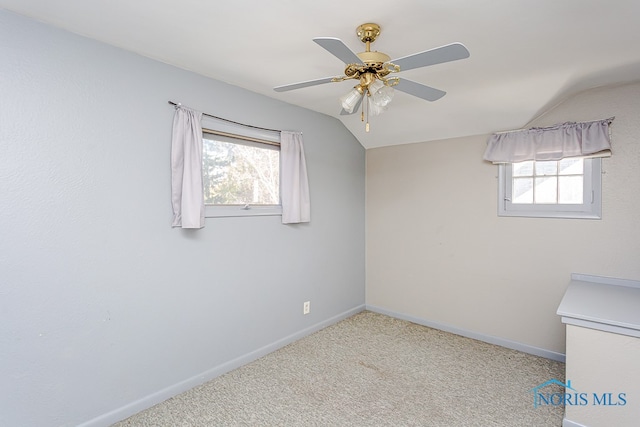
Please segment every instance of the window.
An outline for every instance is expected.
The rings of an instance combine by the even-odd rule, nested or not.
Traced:
[[[558,161],[527,161],[515,163],[499,164],[499,202],[498,215],[503,216],[543,217],[552,218],[584,218],[597,219],[601,218],[601,158],[566,158]]]
[[[282,215],[280,199],[280,149],[279,142],[271,141],[207,129],[203,129],[203,181],[206,217],[272,215]]]

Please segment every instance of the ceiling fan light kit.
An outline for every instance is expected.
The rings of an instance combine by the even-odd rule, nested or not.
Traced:
[[[357,54],[350,50],[340,39],[327,37],[313,38],[315,42],[345,63],[344,76],[325,78],[276,87],[274,91],[281,92],[332,82],[340,82],[351,79],[360,81],[353,89],[339,99],[343,108],[340,115],[353,114],[362,103],[361,121],[365,121],[365,108],[367,117],[365,131],[369,131],[368,115],[377,115],[386,110],[394,95],[394,87],[398,90],[429,101],[440,99],[446,92],[399,77],[388,77],[391,73],[453,61],[469,57],[469,51],[461,43],[454,43],[393,60],[386,53],[371,51],[370,46],[381,33],[380,25],[373,23],[366,23],[357,27],[356,34],[365,45],[365,51]]]
[[[340,98],[341,104],[343,109],[350,114],[353,113],[359,104],[364,93],[364,91],[360,85],[357,85],[350,91],[346,94]]]

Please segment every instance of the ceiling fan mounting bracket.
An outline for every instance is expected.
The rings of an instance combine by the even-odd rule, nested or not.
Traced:
[[[366,23],[357,27],[356,31],[357,35],[363,43],[369,43],[374,42],[379,35],[381,30],[379,25],[374,23]]]

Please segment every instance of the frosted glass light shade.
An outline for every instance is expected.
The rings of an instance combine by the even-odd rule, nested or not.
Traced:
[[[369,115],[374,116],[380,115],[382,113],[387,110],[388,107],[377,104],[373,98],[374,97],[368,97],[368,111]]]
[[[363,95],[358,89],[354,88],[348,93],[340,98],[341,103],[344,110],[349,113],[353,113],[355,107],[360,99]]]
[[[373,95],[373,102],[379,106],[386,107],[391,101],[394,95],[394,91],[391,87],[383,85],[381,88],[376,91]]]
[[[383,82],[377,79],[370,83],[368,87],[369,93],[373,95],[374,94],[384,86]]]

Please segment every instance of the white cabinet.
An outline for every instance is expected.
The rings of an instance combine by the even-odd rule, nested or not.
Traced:
[[[636,281],[574,274],[557,312],[566,326],[566,379],[574,390],[566,390],[570,393],[577,393],[581,398],[569,400],[575,404],[565,404],[563,427],[627,427],[640,426],[640,282]]]

